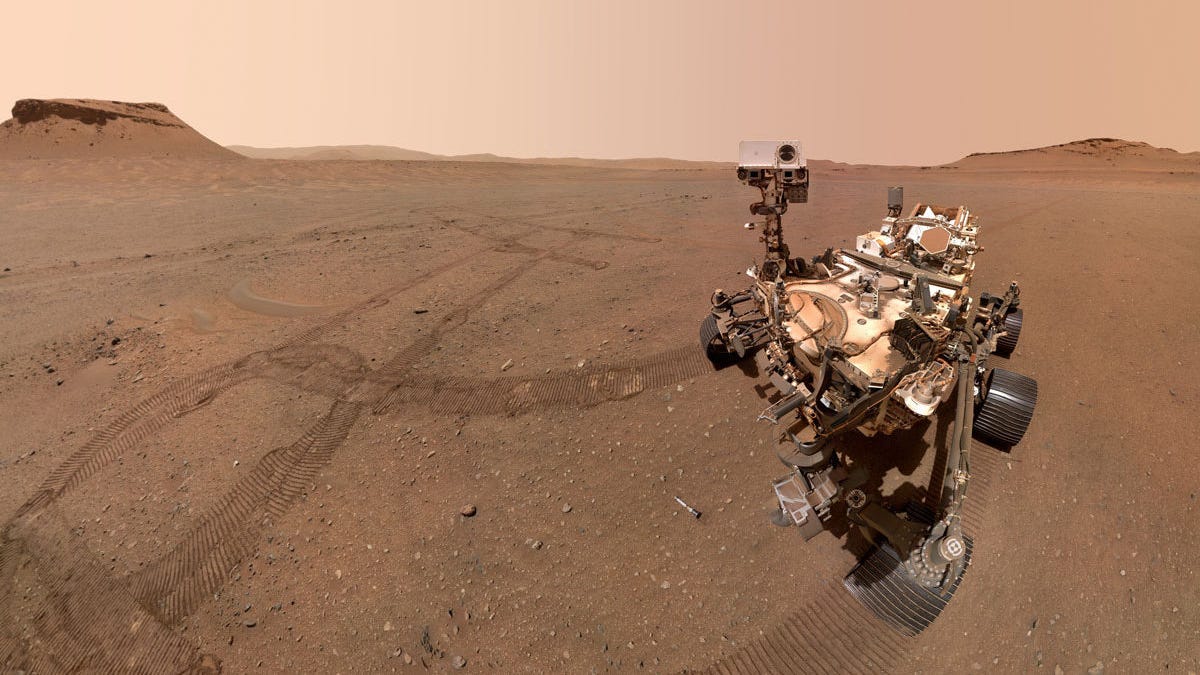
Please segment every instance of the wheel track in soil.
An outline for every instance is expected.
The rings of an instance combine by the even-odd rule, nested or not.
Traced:
[[[877,617],[849,593],[840,582],[822,590],[764,635],[742,646],[702,671],[686,671],[721,675],[845,673],[874,673],[891,671],[899,666],[916,638],[903,635]],[[1003,452],[973,439],[971,453],[971,479],[968,499],[964,502],[962,522],[965,534],[973,538],[977,547],[973,555],[978,556],[982,533],[994,496],[994,483],[1004,456]],[[938,465],[945,466],[943,455],[932,467],[931,476],[941,475]],[[930,486],[929,494],[940,494],[940,488],[935,480]],[[963,576],[962,584],[972,583],[969,569]]]
[[[0,556],[0,608],[11,617],[14,576],[22,558],[35,568],[53,605],[37,621],[47,648],[31,656],[11,630],[0,632],[0,664],[34,666],[38,671],[77,667],[138,672],[160,672],[212,668],[213,661],[170,630],[225,584],[232,570],[255,550],[263,528],[282,516],[304,494],[318,470],[327,466],[364,409],[383,415],[419,403],[441,412],[464,414],[513,414],[545,408],[598,405],[709,372],[712,368],[694,348],[675,349],[616,367],[596,367],[544,377],[452,378],[431,382],[404,377],[407,370],[437,346],[442,335],[468,320],[471,309],[512,282],[540,260],[560,257],[557,251],[528,247],[511,238],[488,238],[511,247],[511,252],[536,255],[442,318],[432,331],[418,338],[373,372],[351,350],[318,343],[323,334],[355,314],[387,305],[392,297],[469,262],[483,252],[458,257],[411,281],[390,286],[341,311],[274,348],[199,373],[171,385],[124,413],[60,465],[3,530]],[[335,396],[330,409],[295,442],[265,454],[171,551],[125,579],[114,579],[104,572],[62,519],[52,502],[171,421],[200,408],[233,386],[259,376]],[[824,591],[768,634],[715,664],[709,672],[876,672],[895,664],[907,642],[857,603],[839,585]],[[992,449],[977,442],[972,497],[963,509],[967,532],[982,526],[988,480],[998,461]],[[308,381],[303,377],[322,365],[332,366]],[[557,228],[583,237],[594,232]],[[566,260],[594,266],[594,261]]]
[[[44,671],[92,669],[104,672],[175,672],[220,668],[216,661],[170,630],[225,584],[233,569],[256,549],[263,528],[280,517],[306,492],[315,473],[329,463],[364,409],[395,409],[396,401],[383,407],[381,399],[392,392],[407,370],[436,347],[442,335],[467,321],[472,309],[523,275],[541,260],[554,257],[600,269],[594,262],[562,255],[559,251],[523,246],[510,238],[515,253],[534,254],[533,259],[514,268],[439,321],[433,331],[419,337],[375,371],[366,370],[362,357],[347,349],[318,343],[324,333],[355,315],[386,305],[393,296],[472,261],[479,253],[458,257],[411,281],[391,286],[341,311],[278,346],[193,375],[170,385],[122,414],[57,467],[4,528],[0,549],[0,606],[8,617],[15,617],[17,568],[33,569],[46,595],[36,619],[39,647],[33,651],[13,626],[0,625],[0,665]],[[334,396],[331,408],[293,444],[271,450],[211,508],[172,550],[126,578],[115,578],[104,571],[77,535],[69,530],[54,502],[173,420],[204,407],[224,391],[253,378],[267,378]],[[647,360],[645,381],[666,382],[670,372],[665,363],[679,360],[674,352]],[[603,395],[576,396],[578,405],[592,405],[637,393],[627,387]],[[567,373],[563,391],[577,388],[578,374]],[[542,396],[548,404],[565,404],[563,396]],[[538,378],[549,391],[555,378]],[[629,365],[608,372],[628,373]],[[688,374],[699,373],[692,361]],[[589,375],[605,378],[598,369]],[[328,366],[311,377],[314,368]]]

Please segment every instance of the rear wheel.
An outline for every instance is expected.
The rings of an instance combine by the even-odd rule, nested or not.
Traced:
[[[1027,430],[1032,418],[1038,395],[1037,382],[1033,379],[1004,369],[993,369],[985,379],[982,403],[977,407],[974,417],[973,432],[976,436],[998,447],[1006,449],[1020,442]]]
[[[1006,315],[1003,322],[1004,334],[998,339],[995,353],[1006,358],[1011,356],[1017,345],[1021,332],[1023,320],[1023,313],[1021,309],[1016,309]]]

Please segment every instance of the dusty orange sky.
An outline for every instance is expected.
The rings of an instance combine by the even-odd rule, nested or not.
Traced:
[[[1113,136],[1191,151],[1200,149],[1200,3],[1147,1],[869,2],[582,1],[406,2],[212,1],[193,2],[25,2],[5,7],[0,106],[25,97],[82,97],[163,102],[199,130],[222,144],[269,146],[371,143],[449,154],[487,152],[513,156],[670,157],[733,160],[741,138],[799,137],[809,156],[855,162],[929,164],[950,161],[970,152],[1030,147],[1096,136]]]

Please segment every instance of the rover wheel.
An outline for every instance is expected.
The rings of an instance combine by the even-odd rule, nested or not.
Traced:
[[[731,363],[737,359],[736,353],[732,352],[722,339],[719,332],[715,316],[710,314],[701,322],[699,334],[700,345],[711,362],[718,367]]]
[[[1019,443],[1029,427],[1037,400],[1038,388],[1034,379],[1004,369],[993,369],[988,375],[984,384],[983,399],[975,411],[973,431],[976,436],[998,447],[1006,449]]]
[[[1021,309],[1016,309],[1005,316],[1003,323],[1005,334],[998,338],[995,353],[1006,358],[1011,356],[1017,345],[1021,333],[1023,318],[1023,314]]]

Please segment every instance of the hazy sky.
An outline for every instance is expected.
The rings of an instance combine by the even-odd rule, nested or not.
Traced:
[[[66,2],[5,4],[0,107],[22,98],[79,97],[162,102],[207,136],[223,144],[267,146],[383,144],[447,154],[486,152],[515,156],[670,157],[734,160],[739,139],[800,138],[809,156],[855,162],[929,164],[950,161],[970,152],[1032,147],[1096,136],[1115,136],[1189,151],[1200,150],[1200,3],[1158,0],[878,2],[839,0],[769,2],[616,0],[496,0],[491,2],[255,1]]]

